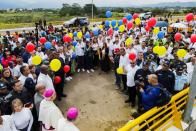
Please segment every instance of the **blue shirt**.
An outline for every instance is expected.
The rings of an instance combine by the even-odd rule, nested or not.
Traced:
[[[182,76],[177,75],[174,71],[175,77],[175,85],[174,89],[175,91],[179,91],[183,90],[185,84],[188,83],[188,76],[187,76],[184,74],[180,75]]]

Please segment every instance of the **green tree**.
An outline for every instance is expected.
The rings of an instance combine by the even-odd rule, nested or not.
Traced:
[[[83,12],[89,16],[92,14],[92,4],[86,4],[83,8]],[[96,15],[98,12],[97,8],[93,3],[93,13]]]

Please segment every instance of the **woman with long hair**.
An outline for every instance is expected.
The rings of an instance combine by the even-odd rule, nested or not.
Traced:
[[[14,79],[9,68],[5,68],[2,70],[2,74],[1,81],[4,82],[7,87],[7,88],[10,92],[12,89],[13,84],[12,84],[14,80]]]
[[[108,49],[107,44],[108,43],[104,42],[103,46],[100,52],[100,56],[101,60],[100,59],[101,66],[101,70],[105,72],[108,72],[110,70],[110,66],[109,51],[109,47]]]

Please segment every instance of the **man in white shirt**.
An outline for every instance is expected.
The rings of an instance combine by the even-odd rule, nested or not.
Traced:
[[[80,131],[73,123],[73,121],[75,121],[78,115],[78,110],[76,108],[72,107],[73,108],[70,108],[67,112],[65,116],[67,118],[61,118],[58,122],[58,126],[57,131]]]
[[[16,60],[17,64],[14,68],[13,71],[14,77],[19,78],[21,75],[20,69],[22,66],[26,66],[29,64],[23,63],[23,59],[20,57],[19,56]]]
[[[136,90],[134,78],[136,71],[140,68],[136,65],[136,61],[131,61],[130,64],[125,67],[125,72],[127,72],[127,83],[128,93],[129,97],[128,100],[125,101],[125,103],[129,103],[131,102],[133,108],[135,106],[136,92]]]
[[[119,67],[122,67],[124,70],[125,68],[129,63],[128,53],[127,55],[124,48],[121,48],[120,50],[120,54]],[[122,77],[123,87],[124,89],[121,91],[124,92],[127,90],[127,83],[126,85],[127,81],[127,77],[125,71],[121,76]]]
[[[36,55],[40,56],[42,59],[43,62],[45,60],[49,57],[41,51],[41,47],[38,47],[37,50]]]
[[[75,48],[76,50],[76,54],[78,58],[77,60],[78,64],[78,71],[79,73],[82,68],[83,73],[85,71],[84,68],[84,51],[85,45],[80,38],[78,41],[78,43]]]
[[[194,68],[194,65],[196,61],[196,57],[192,57],[191,60],[191,62],[187,63],[186,62],[188,75],[189,83],[190,83],[192,79],[193,72]]]
[[[30,74],[30,70],[28,66],[22,66],[20,69],[21,75],[18,80],[20,80],[20,81],[23,87],[25,83],[25,81],[28,77],[32,78],[34,82],[36,82],[33,77],[31,73]]]
[[[41,67],[41,71],[39,75],[37,80],[37,84],[41,84],[45,86],[47,90],[48,89],[54,89],[54,87],[53,82],[51,78],[48,74],[48,68],[50,68],[46,65],[42,65]]]

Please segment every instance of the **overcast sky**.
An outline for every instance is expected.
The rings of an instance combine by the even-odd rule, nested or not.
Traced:
[[[15,3],[17,5],[28,6],[32,5],[33,7],[36,6],[42,7],[46,6],[55,7],[61,7],[62,3],[66,3],[71,4],[74,2],[75,3],[79,3],[81,5],[85,5],[86,3],[90,3],[93,1],[91,0],[59,0],[0,0],[0,4],[3,3]],[[137,5],[156,4],[162,2],[181,2],[196,1],[196,0],[94,0],[94,2],[96,5],[97,6],[124,6]]]

